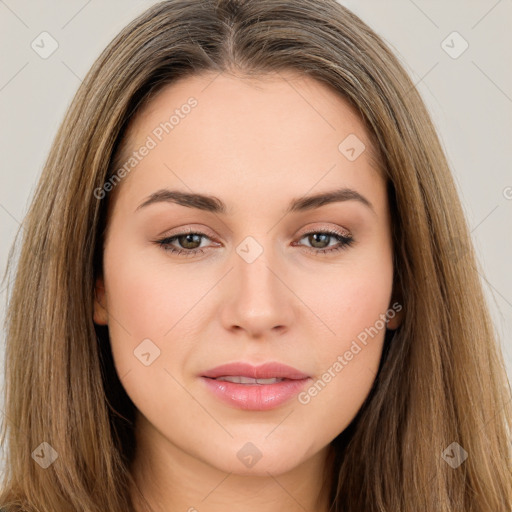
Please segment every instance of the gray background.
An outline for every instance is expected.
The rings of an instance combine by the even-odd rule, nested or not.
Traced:
[[[412,77],[432,114],[455,177],[481,266],[481,276],[504,352],[508,372],[512,377],[512,276],[510,270],[512,257],[512,172],[510,168],[512,112],[511,34],[512,0],[396,0],[392,1],[372,0],[352,1],[341,1],[361,17],[389,43]],[[62,0],[58,1],[0,0],[0,37],[2,52],[0,75],[1,146],[0,197],[0,269],[3,273],[9,247],[27,207],[58,126],[80,82],[98,55],[119,30],[155,1],[136,1]],[[59,48],[45,60],[30,47],[33,41],[42,46],[40,34],[46,30],[57,42]],[[2,286],[0,300],[0,322],[4,319],[6,293]],[[2,331],[0,350],[3,385],[3,358],[5,336]],[[44,48],[51,48],[47,38]],[[457,57],[466,44],[470,46]]]

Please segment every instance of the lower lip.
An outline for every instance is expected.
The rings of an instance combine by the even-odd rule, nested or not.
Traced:
[[[201,377],[208,388],[221,400],[228,404],[240,409],[259,411],[269,410],[278,407],[286,402],[301,391],[311,378],[292,380],[285,380],[272,384],[239,384],[205,377]]]

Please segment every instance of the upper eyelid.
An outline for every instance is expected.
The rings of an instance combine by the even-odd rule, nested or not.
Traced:
[[[312,233],[325,232],[332,234],[336,234],[340,236],[349,237],[353,237],[351,230],[339,226],[335,228],[333,227],[317,227],[319,228],[314,227],[301,230],[300,235],[298,235],[302,237]]]
[[[335,233],[341,236],[352,237],[353,233],[350,229],[341,226],[333,227],[322,226],[318,227],[315,226],[302,229],[297,236],[302,237],[311,233],[324,232],[335,232],[339,231],[341,233]],[[208,228],[199,227],[194,229],[194,225],[181,228],[175,228],[179,230],[175,233],[164,234],[159,237],[160,239],[167,238],[171,238],[188,234],[200,234],[209,238],[212,240],[216,238],[208,233]]]

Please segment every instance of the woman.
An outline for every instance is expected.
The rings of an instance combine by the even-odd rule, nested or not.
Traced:
[[[0,501],[6,510],[111,511],[224,510],[235,502],[237,510],[508,512],[512,507],[510,390],[479,280],[468,230],[444,154],[421,98],[395,57],[374,32],[348,10],[331,0],[235,1],[204,2],[175,0],[156,4],[127,26],[103,52],[82,84],[57,135],[25,223],[20,257],[8,311],[4,431],[8,462]],[[454,242],[461,248],[453,259]]]

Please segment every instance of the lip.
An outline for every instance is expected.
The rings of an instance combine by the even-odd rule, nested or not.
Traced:
[[[266,363],[257,367],[247,363],[237,362],[219,366],[207,371],[200,378],[205,384],[207,389],[213,393],[218,399],[238,409],[260,411],[274,409],[285,403],[298,393],[311,380],[310,376],[290,366],[275,362]],[[285,380],[271,384],[241,384],[215,380],[219,376],[242,376],[257,379],[280,378]]]
[[[202,376],[204,377],[215,378],[225,376],[243,376],[257,379],[278,378],[284,378],[292,380],[296,380],[308,378],[309,376],[290,366],[276,362],[269,362],[258,366],[254,366],[248,363],[240,362],[235,362],[218,366],[205,372]]]

